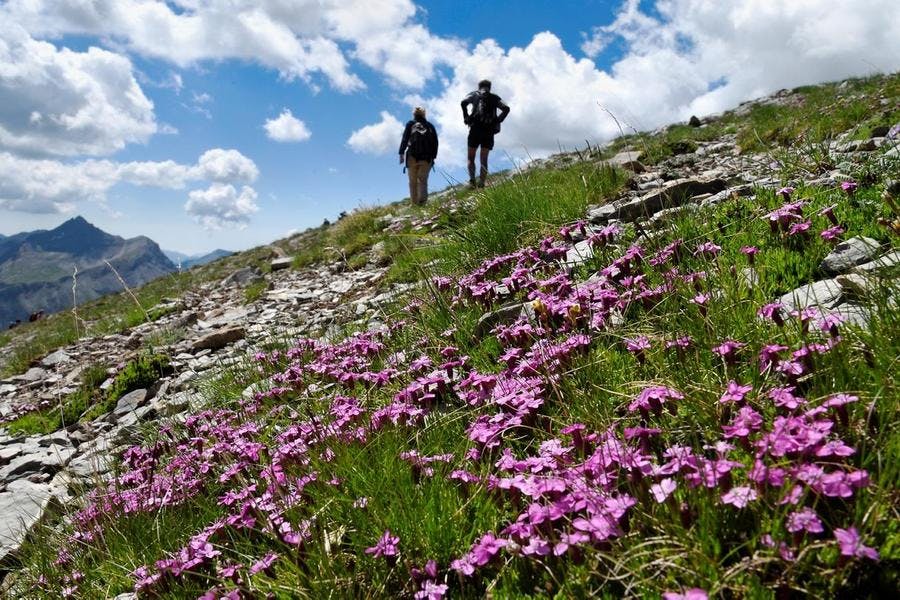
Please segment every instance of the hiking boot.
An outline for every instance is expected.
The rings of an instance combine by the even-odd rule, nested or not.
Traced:
[[[469,185],[471,189],[475,189],[477,186],[476,180],[473,176],[469,181]]]
[[[478,183],[478,187],[480,188],[484,188],[485,187],[486,179],[486,174],[482,174],[479,179]]]

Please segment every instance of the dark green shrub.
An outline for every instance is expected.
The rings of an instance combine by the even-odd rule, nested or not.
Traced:
[[[143,354],[126,364],[124,368],[117,374],[115,379],[107,394],[109,401],[115,401],[131,391],[148,387],[157,381],[171,370],[167,356],[156,354]]]

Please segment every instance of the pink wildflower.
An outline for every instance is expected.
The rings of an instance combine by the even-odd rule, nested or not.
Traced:
[[[273,552],[269,552],[252,565],[249,570],[249,574],[253,575],[262,571],[269,575],[272,575],[271,568],[272,564],[279,558],[278,554]]]
[[[663,600],[708,600],[708,595],[705,590],[698,588],[689,588],[691,589],[686,589],[681,592],[666,592],[662,595]]]
[[[820,237],[827,241],[836,241],[845,233],[845,229],[839,225],[835,225],[820,232]]]
[[[649,488],[652,494],[658,503],[663,503],[673,493],[677,486],[675,481],[670,478],[663,478],[658,484],[654,484]]]
[[[400,538],[391,534],[390,530],[386,530],[375,546],[367,548],[364,552],[371,555],[376,558],[383,557],[393,557],[398,555],[399,553],[397,546],[399,544]]]
[[[863,545],[858,531],[854,526],[847,529],[834,529],[834,535],[840,546],[841,556],[867,558],[875,561],[879,561],[879,555],[877,551],[870,547]]]
[[[815,533],[821,533],[825,530],[816,512],[810,508],[806,507],[800,510],[789,514],[786,527],[789,532],[794,533],[802,532]]]
[[[732,380],[728,382],[726,390],[719,399],[719,402],[723,404],[732,403],[741,403],[748,392],[752,391],[752,385],[739,385],[736,381]]]
[[[849,195],[853,195],[858,188],[858,184],[852,180],[851,180],[841,182],[841,189]]]
[[[744,486],[737,486],[721,496],[721,499],[724,504],[730,504],[738,508],[743,508],[753,501],[757,499],[758,495],[754,489]]]

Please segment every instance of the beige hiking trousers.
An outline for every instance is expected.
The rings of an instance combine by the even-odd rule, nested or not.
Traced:
[[[426,202],[428,194],[428,187],[427,183],[430,170],[432,165],[432,161],[420,160],[408,155],[406,161],[407,172],[409,180],[410,198],[411,203],[415,205],[421,205]]]

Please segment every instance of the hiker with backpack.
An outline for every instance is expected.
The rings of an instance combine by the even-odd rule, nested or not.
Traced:
[[[415,205],[424,205],[428,194],[427,183],[429,172],[432,168],[438,152],[438,137],[434,126],[426,120],[426,110],[421,107],[416,107],[413,112],[413,119],[406,124],[399,149],[399,160],[401,164],[405,163],[404,170],[408,173],[411,203]]]
[[[475,174],[476,170],[474,162],[477,150],[481,148],[480,160],[481,168],[477,187],[484,187],[488,171],[488,156],[494,145],[494,135],[500,131],[500,125],[509,113],[510,109],[497,95],[491,92],[491,82],[483,79],[478,85],[478,90],[471,92],[461,103],[464,121],[469,128],[468,141],[468,164],[469,182],[471,187],[476,187]],[[469,105],[473,106],[471,114],[468,110]]]

